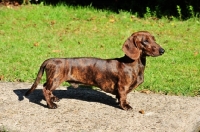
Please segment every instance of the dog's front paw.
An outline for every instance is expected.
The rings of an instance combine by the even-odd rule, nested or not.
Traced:
[[[126,104],[121,105],[122,109],[123,109],[127,111],[129,111],[133,109],[130,105],[126,103]]]

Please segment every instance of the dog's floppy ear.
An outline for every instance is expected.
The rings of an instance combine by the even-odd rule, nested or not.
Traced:
[[[138,59],[140,56],[140,50],[138,48],[136,42],[137,44],[137,36],[133,36],[133,35],[129,37],[124,43],[122,49],[125,54],[129,57],[134,60]]]

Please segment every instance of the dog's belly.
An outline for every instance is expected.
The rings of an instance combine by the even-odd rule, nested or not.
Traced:
[[[114,81],[109,80],[105,82],[99,82],[97,86],[98,87],[102,89],[104,91],[109,93],[116,94],[117,89],[116,84],[117,83],[112,82]]]
[[[86,82],[86,79],[83,83],[81,80],[71,80],[66,82],[69,82],[72,87],[76,88],[80,85],[93,86],[100,88],[104,91],[115,95],[117,91],[116,83],[115,83],[111,80],[107,79],[107,81],[99,80],[93,79],[95,80],[87,80]]]

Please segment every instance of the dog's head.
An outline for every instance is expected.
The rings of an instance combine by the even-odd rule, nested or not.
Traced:
[[[134,33],[127,39],[123,45],[122,49],[127,56],[134,60],[135,60],[142,56],[142,57],[147,56],[154,56],[152,57],[158,56],[164,54],[165,50],[158,44],[155,42],[155,38],[149,32],[145,31],[139,31]]]

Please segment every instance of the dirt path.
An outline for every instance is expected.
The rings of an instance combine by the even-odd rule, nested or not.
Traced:
[[[28,98],[22,96],[28,88],[30,88],[31,84],[21,83],[5,83],[1,82],[0,85],[0,128],[5,128],[10,131],[31,132],[108,132],[150,132],[196,132],[200,131],[200,97],[185,97],[169,96],[154,94],[135,93],[133,92],[128,95],[128,99],[134,111],[125,111],[120,109],[116,103],[114,96],[110,95],[98,90],[93,90],[86,88],[71,89],[73,88],[60,87],[54,92],[62,100],[57,103],[59,107],[53,110],[46,108],[46,103],[43,99],[41,84]],[[140,110],[144,110],[144,114],[139,113]]]

